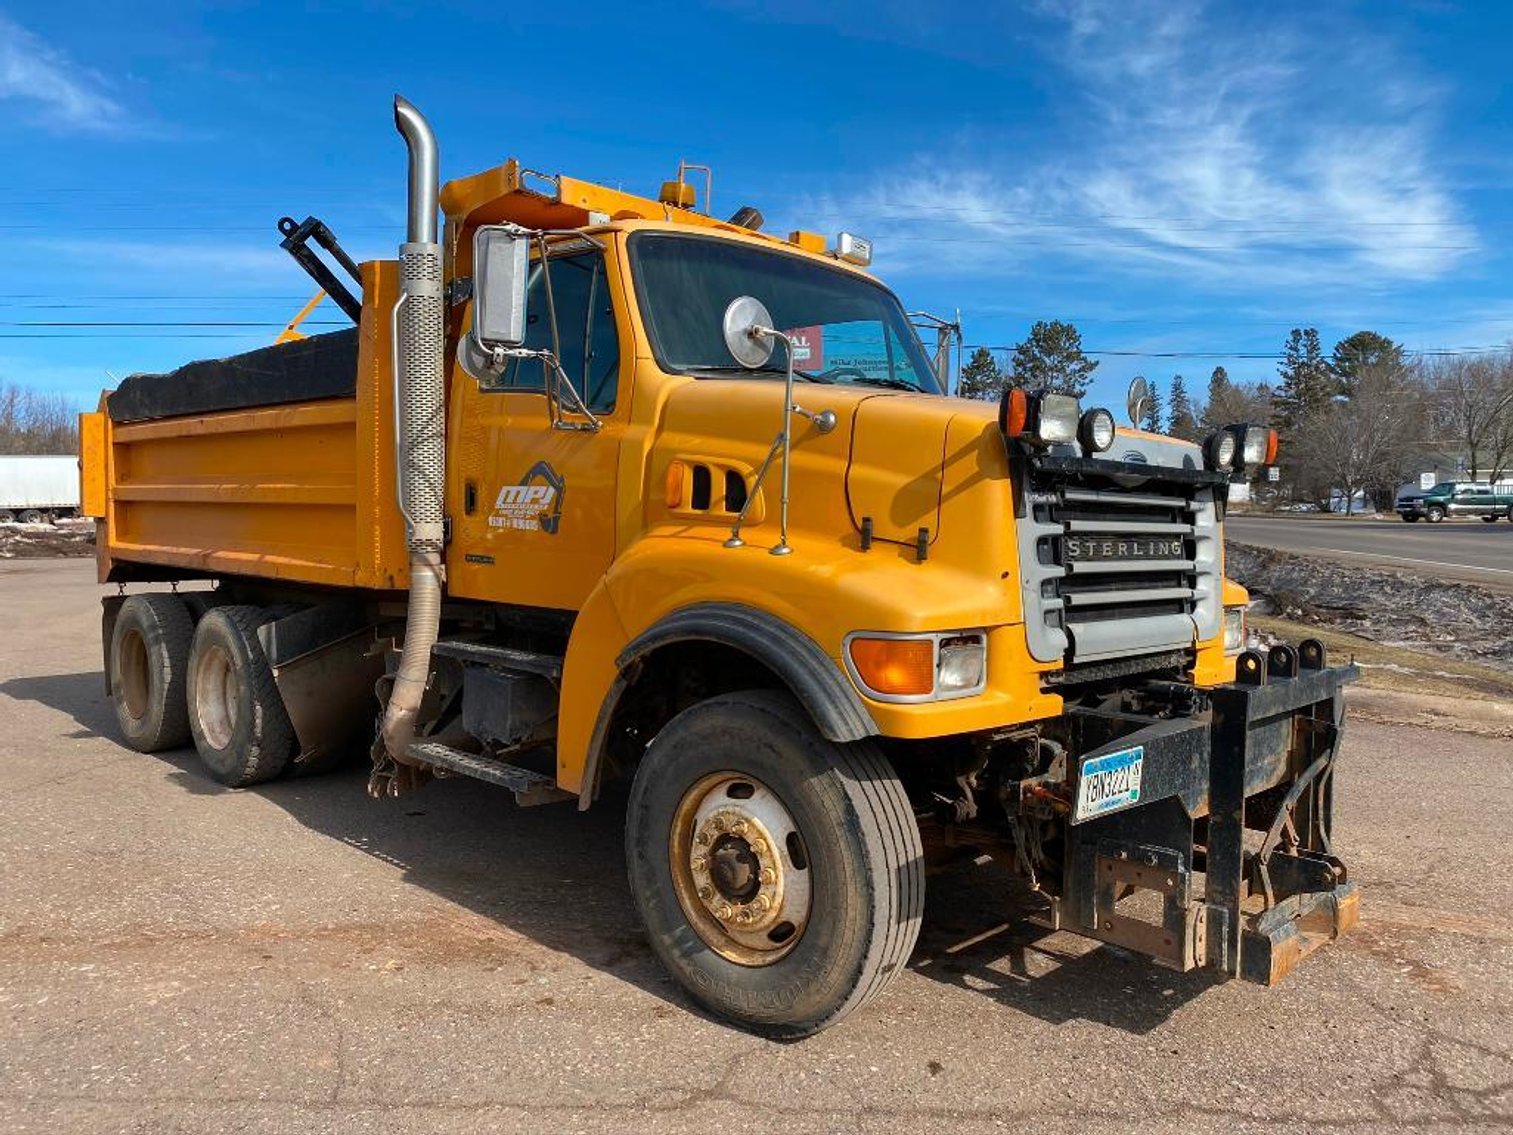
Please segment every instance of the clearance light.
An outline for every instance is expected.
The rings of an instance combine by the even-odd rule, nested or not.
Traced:
[[[845,646],[849,671],[864,693],[879,701],[914,702],[968,696],[982,691],[986,680],[986,634],[980,630],[909,635],[859,633],[849,636]]]
[[[686,471],[686,465],[680,461],[669,462],[666,475],[665,488],[665,504],[670,510],[679,508],[683,505]]]
[[[872,241],[850,233],[842,232],[837,235],[835,254],[838,259],[862,267],[868,266],[872,263],[873,249]]]

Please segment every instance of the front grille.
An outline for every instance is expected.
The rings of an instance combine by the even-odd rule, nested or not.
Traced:
[[[1041,661],[1061,660],[1067,666],[1183,649],[1217,633],[1220,619],[1219,531],[1213,486],[1145,479],[1138,489],[1124,489],[1108,477],[1038,476],[1026,471],[1019,529],[1027,633],[1032,656]]]

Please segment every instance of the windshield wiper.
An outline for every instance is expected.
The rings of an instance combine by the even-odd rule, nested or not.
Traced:
[[[925,393],[923,388],[906,380],[892,377],[876,376],[864,376],[852,379],[851,384],[871,385],[881,387]]]

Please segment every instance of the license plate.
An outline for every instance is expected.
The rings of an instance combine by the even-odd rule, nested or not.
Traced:
[[[1143,745],[1089,759],[1082,763],[1074,821],[1080,821],[1134,805],[1140,800],[1143,765]]]
[[[1086,536],[1068,535],[1063,539],[1066,560],[1079,562],[1125,560],[1185,560],[1184,540],[1180,537],[1156,537],[1132,535]]]

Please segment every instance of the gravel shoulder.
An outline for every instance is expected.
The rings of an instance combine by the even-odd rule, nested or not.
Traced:
[[[37,1132],[708,1132],[1100,1132],[1505,1131],[1513,1112],[1513,766],[1506,741],[1356,720],[1346,732],[1336,841],[1362,890],[1363,925],[1270,990],[1178,973],[1024,923],[1025,897],[996,866],[967,866],[930,879],[924,934],[906,972],[877,1003],[838,1028],[796,1045],[760,1041],[700,1015],[662,976],[631,917],[616,801],[580,815],[569,807],[517,809],[505,793],[471,781],[444,781],[398,803],[367,800],[361,770],[228,792],[201,774],[191,751],[144,757],[119,747],[99,676],[98,595],[89,563],[0,563],[0,599],[26,614],[0,641],[0,1063],[0,1130]]]

